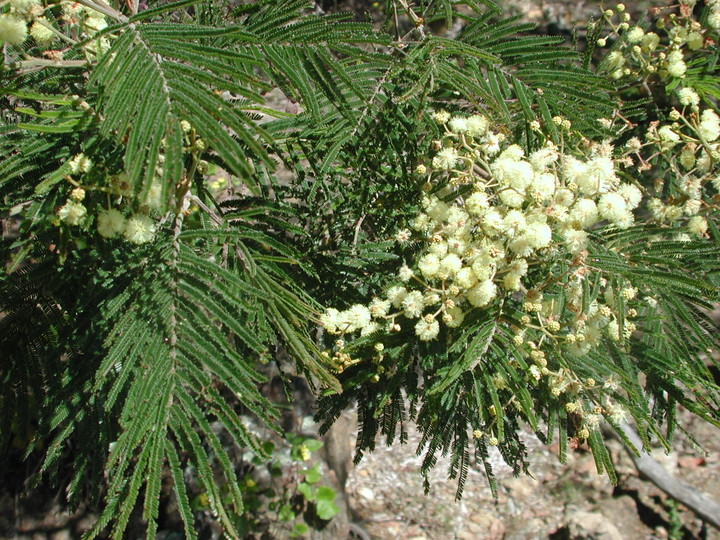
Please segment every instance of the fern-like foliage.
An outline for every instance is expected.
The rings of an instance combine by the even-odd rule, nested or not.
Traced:
[[[553,115],[562,114],[578,124],[583,131],[592,132],[596,130],[593,120],[607,116],[613,107],[608,97],[609,84],[580,66],[578,54],[557,37],[525,35],[535,27],[531,24],[519,23],[519,17],[503,18],[499,8],[487,10],[479,16],[468,17],[467,23],[455,40],[429,34],[409,52],[413,60],[409,65],[416,67],[416,86],[430,93],[449,89],[458,92],[478,110],[486,110],[495,118],[503,118],[506,123],[513,124],[519,114],[526,124],[537,119],[549,124]]]
[[[2,188],[8,206],[23,211],[20,236],[13,244],[15,269],[25,261],[41,259],[49,270],[56,255],[64,265],[63,277],[80,277],[74,288],[44,292],[38,268],[20,270],[5,279],[3,290],[3,335],[15,343],[4,358],[2,403],[14,405],[4,417],[3,446],[17,433],[34,443],[46,438],[50,445],[39,474],[55,478],[63,477],[71,446],[73,471],[67,491],[73,504],[104,497],[106,506],[88,537],[99,535],[111,524],[112,537],[122,537],[139,499],[149,538],[155,537],[164,472],[169,471],[188,538],[197,535],[185,478],[192,473],[228,535],[239,538],[237,525],[244,508],[236,469],[218,432],[222,432],[236,445],[265,456],[260,444],[240,419],[240,412],[251,414],[275,431],[278,411],[261,393],[256,363],[269,361],[279,341],[292,353],[300,371],[325,388],[337,386],[304,328],[319,309],[295,282],[298,276],[283,269],[287,265],[302,267],[300,254],[284,244],[288,234],[302,234],[260,201],[248,199],[220,210],[210,219],[185,218],[181,208],[191,184],[198,194],[197,204],[213,204],[195,176],[199,159],[187,155],[192,144],[197,151],[212,148],[209,158],[229,172],[249,180],[261,166],[273,169],[267,148],[273,140],[257,121],[259,114],[283,116],[265,107],[261,93],[278,84],[312,110],[311,94],[326,92],[335,99],[335,76],[361,96],[358,84],[326,47],[335,42],[347,54],[359,51],[358,44],[379,41],[369,25],[346,22],[346,17],[322,18],[306,14],[307,2],[265,3],[242,7],[234,16],[217,17],[224,8],[197,7],[193,21],[188,8],[197,2],[178,2],[145,11],[129,19],[109,9],[116,22],[101,32],[111,43],[78,96],[76,83],[58,88],[54,94],[39,93],[37,76],[21,73],[11,77],[4,103],[14,116],[3,134]],[[132,249],[129,244],[99,241],[90,228],[90,242],[79,239],[83,234],[47,219],[67,200],[67,179],[76,173],[68,161],[81,151],[96,160],[84,183],[113,194],[112,178],[126,178],[121,197],[137,213],[155,186],[160,186],[160,209],[174,209],[152,244]],[[54,244],[51,259],[42,247],[44,240]],[[27,418],[42,403],[42,418]],[[25,341],[19,336],[32,328]]]
[[[56,377],[61,369],[60,356],[73,354],[63,348],[61,336],[67,323],[50,286],[43,286],[52,275],[52,266],[37,264],[22,269],[9,276],[3,276],[0,289],[0,310],[3,314],[0,324],[0,341],[3,351],[1,372],[3,380],[0,402],[3,411],[0,433],[0,451],[5,451],[14,437],[20,437],[22,447],[34,439],[43,421],[42,416],[37,414],[38,406],[48,398],[47,393],[58,384]]]
[[[197,535],[184,482],[185,472],[190,466],[227,533],[237,537],[236,522],[243,509],[235,467],[217,434],[220,428],[237,445],[265,455],[260,444],[240,419],[238,405],[274,429],[278,411],[257,389],[263,379],[253,367],[258,360],[267,361],[279,335],[298,358],[314,360],[317,356],[311,343],[300,335],[291,322],[308,318],[310,308],[294,293],[279,285],[271,267],[260,262],[252,245],[262,233],[246,229],[189,230],[181,233],[179,217],[174,231],[125,262],[123,275],[113,276],[105,274],[112,269],[100,264],[97,275],[106,275],[105,291],[96,304],[105,337],[94,358],[97,363],[91,376],[74,375],[75,362],[67,371],[69,391],[48,427],[55,433],[42,472],[54,470],[67,444],[96,445],[98,440],[106,442],[107,506],[89,536],[96,536],[113,520],[113,537],[121,538],[140,493],[144,490],[142,518],[148,522],[147,537],[155,536],[163,470],[169,469],[188,538]],[[85,459],[79,457],[70,497],[81,498],[89,472]],[[225,245],[231,255],[220,265],[212,261],[221,255],[217,245]],[[99,432],[90,440],[73,437],[94,429]],[[321,366],[315,366],[315,374],[323,376]]]
[[[269,135],[247,114],[265,101],[259,93],[271,89],[268,79],[279,85],[292,98],[299,100],[317,117],[320,113],[319,96],[328,95],[346,112],[354,106],[350,103],[343,103],[335,81],[342,80],[357,97],[364,95],[356,74],[348,72],[344,62],[337,59],[327,45],[338,44],[346,55],[360,51],[356,44],[382,41],[368,25],[348,22],[345,16],[328,17],[298,16],[309,5],[298,0],[286,3],[268,3],[246,7],[239,22],[221,28],[164,22],[155,18],[190,2],[181,2],[141,13],[124,25],[110,52],[94,70],[88,89],[98,91],[98,108],[103,117],[100,125],[102,134],[126,139],[124,162],[130,178],[147,189],[154,175],[161,146],[164,151],[163,184],[167,185],[179,179],[182,149],[180,121],[184,120],[197,127],[198,135],[213,148],[229,171],[240,176],[251,175],[250,158],[271,164],[262,144],[270,143]],[[231,106],[223,94],[247,101],[247,109],[237,103]]]
[[[274,183],[273,191],[280,199],[300,199],[299,209],[313,235],[325,237],[319,261],[330,274],[347,275],[350,295],[371,291],[373,284],[363,279],[359,287],[350,268],[376,269],[369,274],[381,273],[393,256],[381,242],[417,211],[418,177],[411,172],[429,154],[432,142],[443,134],[430,116],[431,111],[446,108],[451,111],[465,108],[480,111],[512,129],[525,146],[531,144],[530,122],[536,119],[554,131],[553,117],[560,114],[589,133],[598,133],[597,119],[610,116],[613,109],[607,81],[583,67],[580,55],[555,37],[529,35],[534,25],[520,24],[517,17],[503,17],[501,8],[492,2],[466,3],[473,15],[458,14],[448,2],[432,2],[417,9],[416,29],[396,29],[402,39],[383,45],[386,55],[366,55],[360,63],[350,54],[341,64],[351,69],[350,80],[361,87],[362,95],[340,76],[336,77],[335,94],[318,92],[298,97],[318,103],[296,117],[268,123],[267,130],[285,136],[286,165],[299,177],[293,184]],[[454,39],[434,34],[430,28],[434,21],[444,20],[448,27],[453,19],[462,19],[463,31]],[[383,217],[391,207],[396,212],[392,221]],[[399,5],[393,4],[386,9],[402,11]]]
[[[372,362],[353,364],[339,375],[346,392],[321,399],[319,418],[329,426],[343,408],[357,400],[360,426],[356,458],[373,449],[380,434],[391,444],[402,433],[406,410],[424,435],[417,451],[424,456],[423,471],[427,472],[441,455],[451,455],[450,475],[457,477],[460,497],[469,462],[481,463],[494,487],[487,446],[487,432],[491,432],[503,457],[519,472],[526,466],[525,449],[518,435],[519,421],[527,424],[547,443],[557,436],[563,461],[570,441],[577,442],[582,420],[549,386],[530,375],[534,366],[515,339],[523,314],[509,298],[498,309],[467,312],[462,330],[441,330],[438,345],[415,341],[413,332],[363,337],[344,350],[353,358],[374,358]],[[718,302],[717,263],[717,239],[714,224],[709,242],[677,240],[678,228],[645,226],[622,231],[598,230],[587,260],[596,278],[582,287],[582,311],[601,297],[604,284],[620,287],[627,283],[639,284],[646,295],[661,291],[656,304],[646,305],[641,316],[648,324],[630,336],[627,347],[611,342],[578,357],[557,346],[546,357],[549,372],[574,373],[579,380],[598,381],[611,380],[613,389],[598,388],[590,398],[600,411],[607,396],[623,406],[637,423],[646,446],[654,438],[666,444],[677,425],[674,411],[679,404],[716,425],[720,422],[719,390],[714,374],[717,362],[706,353],[718,350],[717,325],[706,315]],[[418,41],[408,53],[414,57],[407,72],[418,83],[407,92],[406,109],[422,98],[426,106],[457,106],[457,97],[442,89],[456,90],[477,109],[502,120],[527,150],[534,149],[528,123],[538,119],[554,138],[552,117],[560,113],[585,133],[597,133],[597,118],[608,118],[613,107],[608,84],[589,70],[589,56],[584,60],[553,38],[517,36],[530,28],[510,19],[497,21],[497,12],[471,18],[456,41],[446,42],[432,35]],[[535,281],[566,287],[571,260],[543,261],[543,276]],[[613,466],[598,430],[586,439],[599,469],[615,479]],[[625,110],[638,122],[653,116],[652,103],[628,97]],[[374,263],[385,276],[397,271],[400,262],[371,259],[375,244],[370,242],[365,268]],[[387,285],[365,275],[356,278],[375,295]],[[399,251],[399,259],[411,265],[417,254],[411,245]],[[428,140],[418,136],[415,156],[423,156]],[[437,133],[430,123],[423,125],[428,139]],[[377,354],[371,347],[380,339],[384,348]],[[357,257],[363,255],[362,245],[353,247]],[[413,190],[412,175],[403,187]],[[561,291],[553,301],[564,304]],[[623,317],[627,306],[618,305]]]

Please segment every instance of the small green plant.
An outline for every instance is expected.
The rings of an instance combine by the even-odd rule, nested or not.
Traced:
[[[322,441],[308,437],[287,437],[292,446],[290,454],[292,460],[298,466],[295,473],[297,479],[283,497],[288,502],[282,507],[286,514],[287,521],[292,521],[298,518],[305,522],[315,524],[319,521],[330,521],[339,511],[335,503],[336,493],[331,487],[319,484],[322,478],[318,463],[310,464],[311,454],[323,447]],[[295,523],[293,530],[294,535],[299,535],[300,531],[307,532],[307,525],[303,523]]]
[[[337,514],[338,509],[334,502],[336,494],[332,488],[319,484],[322,478],[318,463],[312,463],[312,454],[322,448],[323,442],[316,439],[287,433],[284,443],[267,463],[254,463],[258,467],[262,467],[270,472],[271,484],[261,489],[253,478],[255,474],[251,470],[246,476],[244,495],[249,512],[253,517],[255,528],[274,522],[288,532],[291,537],[299,537],[306,534],[321,522],[330,520]]]
[[[684,527],[677,502],[671,498],[665,500],[665,507],[668,513],[668,538],[672,540],[680,540],[685,537],[683,529]]]
[[[282,531],[294,538],[304,536],[324,522],[330,521],[339,511],[335,503],[336,494],[334,489],[321,484],[322,476],[319,463],[313,463],[313,454],[323,447],[323,442],[314,438],[287,433],[279,446],[269,441],[263,444],[265,453],[270,456],[269,461],[253,456],[239,484],[245,511],[236,521],[235,525],[241,536],[246,537],[265,531]],[[210,500],[207,492],[198,492],[191,501],[191,509],[195,512],[207,512],[211,510]],[[231,500],[230,485],[224,484],[220,488],[224,503],[229,504]]]

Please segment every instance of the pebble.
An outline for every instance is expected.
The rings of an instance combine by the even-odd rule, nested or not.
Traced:
[[[613,523],[603,515],[597,512],[581,511],[571,513],[568,517],[568,526],[570,537],[576,540],[624,540],[624,537]]]
[[[367,501],[372,501],[375,499],[375,495],[372,489],[371,489],[367,487],[361,487],[358,491],[359,496],[366,500]]]

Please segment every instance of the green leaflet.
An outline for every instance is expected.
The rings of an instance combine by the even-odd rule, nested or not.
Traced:
[[[466,350],[462,354],[460,362],[454,363],[446,373],[439,372],[439,382],[429,390],[429,394],[435,394],[443,391],[467,370],[472,369],[480,363],[484,361],[484,356],[491,344],[497,328],[497,321],[492,318],[489,318],[475,329],[475,334],[468,345]],[[455,344],[461,344],[464,340],[458,340]]]

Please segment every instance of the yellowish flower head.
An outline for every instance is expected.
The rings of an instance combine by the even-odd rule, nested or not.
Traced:
[[[82,223],[87,213],[87,209],[80,203],[69,199],[60,209],[58,212],[58,216],[60,220],[72,226],[76,226]]]
[[[112,238],[124,233],[126,222],[122,213],[115,209],[103,210],[98,216],[97,221],[97,230],[100,235],[106,238]]]
[[[56,36],[54,32],[45,25],[49,25],[48,21],[43,16],[35,20],[30,29],[30,34],[36,42],[36,43],[42,47],[46,47],[52,43]]]
[[[144,244],[153,241],[156,231],[155,222],[148,216],[141,214],[135,214],[127,220],[123,235],[125,239],[134,244]]]
[[[0,44],[20,45],[27,39],[28,31],[25,21],[14,15],[4,14],[0,16]]]

